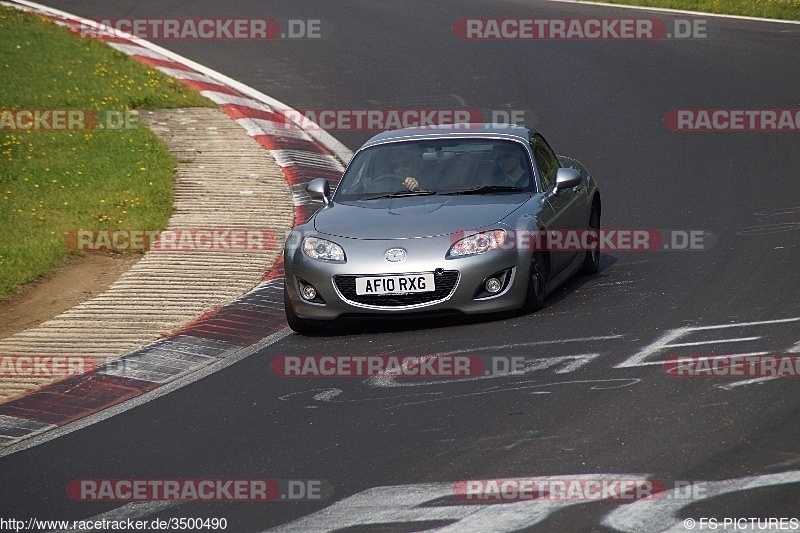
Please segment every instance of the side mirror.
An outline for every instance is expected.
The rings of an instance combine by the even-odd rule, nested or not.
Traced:
[[[567,168],[560,168],[557,170],[554,194],[557,194],[559,190],[570,188],[580,185],[582,178],[580,172],[573,168],[565,167]]]
[[[331,203],[330,196],[330,186],[328,182],[325,178],[317,178],[312,180],[306,185],[305,190],[309,197],[316,200],[322,200],[326,206]]]

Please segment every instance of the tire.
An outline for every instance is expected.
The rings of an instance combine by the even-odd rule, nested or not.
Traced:
[[[534,312],[542,309],[545,304],[546,280],[546,268],[543,255],[539,253],[534,253],[531,264],[525,303],[523,309],[527,312]]]
[[[600,260],[599,241],[597,242],[598,248],[594,250],[587,250],[581,270],[582,273],[589,275],[597,273],[599,269]],[[594,202],[591,209],[589,221],[589,231],[599,231],[600,227],[600,214],[597,202]]]
[[[286,319],[289,326],[292,330],[298,333],[303,334],[319,332],[325,329],[325,324],[318,321],[303,319],[296,315],[288,295],[288,291],[284,285],[284,302]]]

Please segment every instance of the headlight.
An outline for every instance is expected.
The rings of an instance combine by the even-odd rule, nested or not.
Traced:
[[[305,255],[313,259],[326,261],[341,262],[345,262],[345,255],[343,249],[337,244],[327,240],[314,237],[306,237],[303,242],[303,251]]]
[[[505,230],[491,230],[493,231],[480,232],[463,238],[452,245],[448,253],[448,257],[461,257],[476,254],[484,253],[498,248],[506,242],[507,234]]]

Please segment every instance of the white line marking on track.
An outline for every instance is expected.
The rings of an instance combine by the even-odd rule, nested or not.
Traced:
[[[451,400],[468,397],[518,391],[524,391],[528,389],[544,388],[562,385],[577,385],[594,384],[589,390],[605,390],[628,387],[638,383],[642,380],[638,378],[613,378],[615,379],[583,380],[566,381],[549,383],[536,383],[532,385],[516,386],[500,388],[498,387],[491,387],[486,390],[462,394],[444,396],[437,398],[397,404],[384,408],[384,410],[446,400]],[[521,385],[527,383],[535,383],[531,381],[527,382],[520,382],[514,385]],[[608,384],[608,386],[597,386],[600,384]]]
[[[686,326],[669,330],[661,337],[613,368],[620,368],[635,367],[651,365],[664,365],[666,360],[650,361],[649,358],[661,353],[669,348],[696,345],[692,343],[671,343],[679,338],[692,332],[723,329],[788,323],[800,321],[800,316],[791,318],[723,324],[708,326]],[[716,339],[712,341],[703,341],[708,344],[731,342],[737,342],[736,339]]]
[[[498,350],[521,347],[532,346],[615,339],[623,335],[607,335],[564,339],[560,339],[475,347],[453,350],[431,354],[432,357],[448,356],[463,353],[475,353],[488,350]],[[415,381],[411,383],[396,383],[394,376],[386,375],[369,377],[366,382],[371,386],[385,388],[394,387],[411,387],[425,385],[432,385],[500,377],[508,377],[508,375],[491,374],[487,375],[448,379],[440,379],[433,381]],[[528,366],[522,374],[533,369],[530,365],[535,365],[539,361],[549,366],[561,361],[573,361],[572,365],[568,364],[557,373],[566,373],[577,369],[599,356],[598,353],[575,355],[558,358],[532,359]]]
[[[752,337],[741,337],[735,338],[721,339],[706,341],[702,341],[670,344],[671,348],[682,347],[697,346],[701,345],[716,344],[734,342],[744,342],[756,340],[763,338],[759,336],[754,336]]]
[[[341,389],[334,388],[327,391],[318,394],[313,397],[314,400],[321,401],[329,401],[333,398],[343,393]]]
[[[800,470],[772,474],[768,474],[717,481],[711,481],[693,484],[693,498],[675,497],[681,492],[679,488],[668,490],[660,499],[641,500],[625,505],[618,506],[602,520],[601,525],[619,531],[628,532],[651,531],[687,532],[680,511],[690,506],[695,509],[702,508],[700,502],[732,493],[766,487],[800,483]]]
[[[724,385],[718,385],[717,388],[726,390],[730,390],[736,387],[759,383],[776,379],[777,379],[781,376],[769,376],[765,377],[762,377],[739,381],[731,383]]]

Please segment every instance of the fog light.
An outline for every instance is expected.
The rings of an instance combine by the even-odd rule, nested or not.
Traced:
[[[486,280],[485,287],[487,292],[492,294],[496,293],[500,291],[502,287],[502,283],[500,279],[492,277]]]
[[[301,296],[306,300],[311,301],[315,299],[317,295],[316,289],[311,285],[301,285]]]

